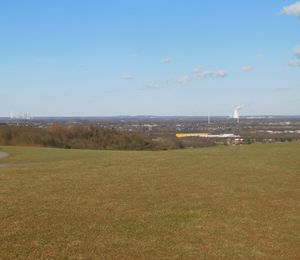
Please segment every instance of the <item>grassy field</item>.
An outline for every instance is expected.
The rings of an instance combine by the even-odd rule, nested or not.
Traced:
[[[237,147],[222,147],[154,152],[135,152],[66,150],[39,148],[1,147],[0,150],[8,152],[11,156],[1,161],[6,166],[0,169],[0,259],[197,259],[300,259],[300,142],[287,144],[259,144]]]

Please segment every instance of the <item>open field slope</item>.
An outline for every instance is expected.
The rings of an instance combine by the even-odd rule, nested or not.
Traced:
[[[1,147],[0,150],[7,152],[11,155],[0,162],[8,166],[0,168],[0,259],[221,259],[300,259],[300,253],[300,182],[300,143],[290,143],[288,144],[261,144],[237,147],[223,147],[157,152],[133,152],[70,150],[37,148]]]

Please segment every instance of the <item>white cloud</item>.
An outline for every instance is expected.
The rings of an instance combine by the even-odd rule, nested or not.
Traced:
[[[192,72],[195,74],[200,74],[204,72],[205,70],[203,68],[199,67],[195,68],[194,68]]]
[[[189,76],[182,76],[178,78],[177,77],[176,82],[182,85],[186,85],[186,84],[190,83],[191,79]]]
[[[244,72],[250,72],[254,70],[254,66],[250,65],[246,65],[244,66],[240,69]]]
[[[161,86],[160,82],[156,81],[152,81],[154,82],[150,82],[145,85],[146,88],[151,89],[157,89],[161,88]]]
[[[193,69],[193,73],[197,76],[198,79],[213,78],[223,78],[227,76],[228,75],[226,71],[221,69],[219,70],[208,70],[201,68],[198,67]]]
[[[227,76],[227,72],[223,70],[206,70],[201,73],[201,74],[203,78],[223,78]]]
[[[292,15],[300,17],[300,1],[297,2],[293,4],[282,8],[281,13],[282,14],[288,15]]]
[[[176,82],[182,85],[185,85],[189,83],[193,80],[197,79],[199,80],[213,78],[223,78],[227,76],[228,75],[226,71],[222,69],[216,70],[209,70],[199,67],[197,67],[192,70],[193,76],[186,76],[188,75],[182,76],[176,79]]]
[[[161,58],[161,63],[164,64],[169,64],[173,61],[169,58],[163,58],[162,60]]]
[[[124,75],[126,76],[122,76],[121,79],[126,80],[135,80],[136,78],[134,76],[130,75]]]
[[[294,55],[295,56],[300,58],[300,46],[299,46],[295,48],[293,53]]]
[[[288,65],[291,66],[300,66],[300,59],[298,60],[292,60],[288,62]]]

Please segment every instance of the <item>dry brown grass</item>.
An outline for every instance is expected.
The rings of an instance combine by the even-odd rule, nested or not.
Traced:
[[[0,259],[197,259],[300,259],[300,230],[299,207],[300,189],[299,181],[300,167],[300,143],[284,144],[256,145],[237,147],[224,147],[158,152],[124,152],[5,147],[1,148],[12,155],[4,163],[17,164],[10,168],[0,169]]]

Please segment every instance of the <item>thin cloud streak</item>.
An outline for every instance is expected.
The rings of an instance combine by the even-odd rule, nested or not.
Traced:
[[[241,70],[246,73],[249,72],[253,71],[254,70],[254,66],[250,65],[246,65],[242,67]]]
[[[169,64],[173,61],[169,58],[163,58],[162,60],[161,58],[161,63],[164,64]]]
[[[291,90],[291,88],[285,87],[277,87],[279,88],[274,88],[273,91],[278,92],[286,92]]]
[[[124,75],[126,76],[121,76],[121,79],[131,81],[136,79],[134,76],[130,75]]]

